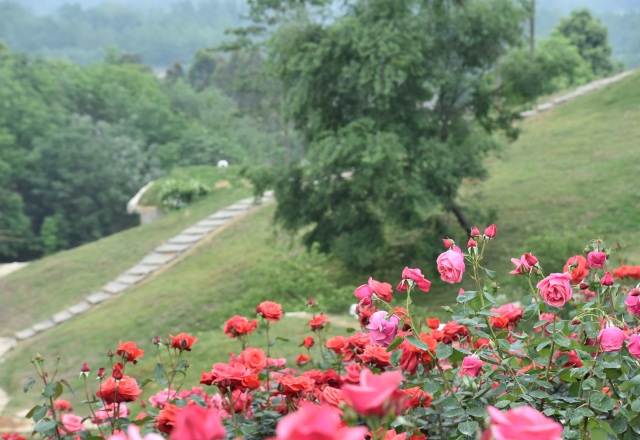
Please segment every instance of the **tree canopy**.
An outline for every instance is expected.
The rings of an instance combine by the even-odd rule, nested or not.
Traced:
[[[464,225],[465,218],[455,201],[462,180],[484,177],[483,157],[498,146],[494,133],[513,135],[510,123],[516,116],[505,106],[495,106],[494,66],[507,50],[521,40],[523,11],[509,0],[430,1],[426,0],[358,0],[347,3],[343,14],[329,20],[321,2],[257,1],[253,2],[254,19],[281,20],[267,44],[271,69],[282,85],[285,114],[302,136],[307,155],[304,161],[290,163],[275,172],[275,185],[278,198],[277,218],[289,231],[309,227],[305,236],[307,244],[318,243],[321,250],[336,252],[351,264],[363,267],[369,266],[389,252],[389,226],[402,227],[404,239],[403,253],[422,247],[419,239],[439,226],[435,217],[442,209],[454,211]]]

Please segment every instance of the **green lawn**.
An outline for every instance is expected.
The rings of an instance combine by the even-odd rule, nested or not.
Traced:
[[[222,208],[251,195],[251,190],[242,184],[216,190],[208,197],[178,212],[172,212],[153,224],[127,230],[77,248],[61,252],[34,262],[28,266],[6,277],[0,279],[0,306],[0,335],[10,335],[14,332],[28,327],[51,316],[67,307],[77,303],[132,266],[157,246],[191,225]]]

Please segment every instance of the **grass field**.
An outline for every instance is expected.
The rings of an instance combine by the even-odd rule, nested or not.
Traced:
[[[508,296],[517,295],[517,278],[506,274],[511,268],[510,258],[529,250],[539,256],[546,273],[558,271],[568,256],[580,252],[589,238],[601,237],[611,244],[618,242],[628,245],[622,255],[629,263],[640,263],[640,192],[638,188],[640,165],[640,75],[635,75],[604,89],[522,122],[520,140],[506,147],[499,157],[489,160],[490,178],[485,182],[466,185],[460,197],[463,204],[497,211],[498,235],[488,255],[488,265],[498,271]],[[33,396],[24,396],[19,389],[29,373],[29,357],[36,351],[48,358],[62,356],[61,370],[73,377],[85,359],[93,366],[105,365],[104,352],[117,346],[118,339],[137,341],[145,350],[152,350],[151,337],[185,330],[201,338],[190,357],[192,382],[215,361],[226,360],[229,352],[239,348],[236,341],[230,341],[221,333],[224,320],[235,313],[251,314],[263,290],[274,300],[288,303],[290,311],[319,285],[335,293],[345,292],[345,304],[351,301],[349,290],[367,279],[368,274],[346,273],[334,260],[305,255],[291,238],[275,234],[271,224],[273,205],[253,212],[221,231],[189,257],[150,282],[140,286],[78,318],[21,345],[8,355],[0,373],[0,385],[13,395],[12,408],[23,408],[33,401]],[[162,231],[131,230],[81,248],[44,259],[0,282],[0,296],[10,307],[21,302],[13,297],[24,293],[30,303],[14,311],[0,310],[8,328],[35,318],[71,302],[114,276],[129,265],[120,260],[135,259],[129,254],[151,247],[196,220],[210,212],[214,202],[222,206],[231,202],[233,191],[223,200],[216,197],[192,206],[189,219],[184,212],[164,219],[167,225],[157,224]],[[277,324],[274,332],[291,340],[274,346],[274,355],[293,358],[301,352],[297,346],[307,333],[302,320],[290,317]],[[458,288],[433,279],[432,293],[419,296],[420,306],[430,305],[432,311],[453,299]],[[333,332],[350,326],[350,318],[337,317]],[[148,359],[138,367],[149,376],[155,363]],[[392,262],[388,274],[399,273],[406,262]],[[425,262],[418,266],[433,271],[435,262]],[[248,190],[236,188],[237,198],[246,197]],[[466,243],[466,236],[453,236],[459,243]],[[91,267],[91,273],[83,273],[83,267]],[[80,272],[89,279],[76,279]],[[398,280],[381,278],[392,283]]]

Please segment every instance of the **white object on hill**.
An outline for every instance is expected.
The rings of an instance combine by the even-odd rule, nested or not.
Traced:
[[[228,161],[223,159],[218,161],[217,166],[219,168],[227,168],[229,167],[229,163]]]

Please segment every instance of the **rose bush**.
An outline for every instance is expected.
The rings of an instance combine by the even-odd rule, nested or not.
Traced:
[[[427,295],[432,285],[419,268],[404,268],[397,289],[402,306],[393,303],[391,284],[370,279],[355,290],[361,331],[327,338],[330,317],[319,312],[315,300],[307,304],[313,313],[297,361],[299,369],[287,365],[285,359],[272,357],[269,329],[284,317],[280,304],[265,300],[255,307],[256,318],[237,315],[225,322],[223,332],[241,344],[228,363],[217,363],[194,379],[185,356],[197,347],[198,338],[183,332],[164,340],[154,338],[159,358],[153,379],[136,378],[136,363],[147,361],[150,356],[132,342],[120,342],[115,354],[110,352],[111,369],[99,368],[96,375],[85,363],[80,369],[86,389],[83,409],[60,398],[68,383],[49,374],[40,355],[32,361],[44,384],[43,401],[29,412],[35,434],[48,438],[90,439],[105,438],[114,440],[170,438],[184,440],[244,439],[311,440],[397,439],[401,440],[479,438],[483,440],[632,439],[640,437],[640,291],[637,286],[623,287],[619,281],[640,278],[633,265],[608,270],[610,251],[600,239],[589,242],[582,255],[570,256],[562,273],[544,274],[543,263],[530,253],[511,259],[516,268],[507,275],[520,277],[529,292],[513,303],[500,304],[495,297],[501,288],[495,272],[482,266],[486,247],[498,234],[494,224],[481,233],[474,226],[465,253],[449,238],[443,240],[446,249],[434,265],[446,283],[458,284],[466,273],[473,288],[452,291],[452,306],[445,308],[451,317],[446,321],[416,314],[411,295]],[[266,333],[266,352],[254,345],[258,326]],[[143,388],[153,381],[163,389],[143,399]],[[127,405],[142,399],[144,410],[135,415]],[[17,434],[5,433],[3,439],[22,438]],[[87,379],[97,376],[97,384],[93,387]]]

